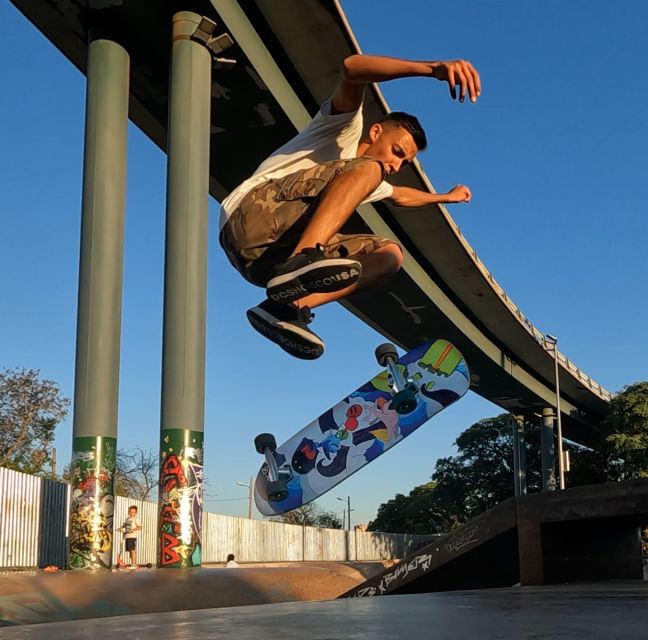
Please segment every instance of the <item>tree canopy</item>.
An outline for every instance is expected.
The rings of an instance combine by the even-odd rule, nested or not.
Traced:
[[[513,457],[512,418],[508,413],[480,420],[460,435],[455,442],[458,450],[457,455],[437,460],[430,482],[414,488],[407,496],[400,494],[379,507],[376,519],[369,524],[369,530],[419,534],[444,532],[456,527],[481,512],[497,504],[513,494]],[[541,483],[539,457],[539,429],[533,425],[527,425],[525,440],[527,452],[527,483],[530,490],[538,490]]]
[[[270,518],[272,521],[298,525],[322,528],[343,529],[343,524],[341,518],[334,512],[325,510],[311,502],[296,509]]]
[[[437,460],[430,482],[416,487],[407,495],[399,494],[379,506],[376,517],[369,525],[369,530],[404,533],[441,533],[456,527],[513,495],[513,442],[512,417],[507,413],[481,420],[462,433],[456,440],[457,454]],[[567,476],[567,486],[574,486],[609,481],[648,477],[648,382],[638,382],[625,388],[611,400],[607,416],[600,425],[598,442],[594,450],[571,443],[564,443],[571,457],[571,470]],[[539,426],[527,422],[525,432],[528,492],[541,490],[540,445]]]
[[[605,444],[603,448],[608,460],[608,474],[613,479],[630,479],[648,477],[648,381],[634,383],[627,386],[611,400],[608,414],[602,425],[602,430]]]
[[[3,369],[0,373],[0,466],[31,474],[51,473],[54,435],[56,426],[66,417],[70,401],[62,396],[58,384],[50,380],[40,378],[40,371],[32,369],[18,368],[14,369]]]

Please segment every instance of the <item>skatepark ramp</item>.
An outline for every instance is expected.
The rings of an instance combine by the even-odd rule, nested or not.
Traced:
[[[642,580],[644,575],[641,541],[641,527],[648,523],[648,480],[642,480],[578,487],[559,492],[547,492],[508,499],[448,534],[440,538],[339,597],[367,597],[390,594],[406,594],[453,590],[550,584],[603,580]]]

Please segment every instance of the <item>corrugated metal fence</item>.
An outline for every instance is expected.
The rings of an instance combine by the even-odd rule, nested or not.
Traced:
[[[68,485],[3,468],[0,468],[0,567],[43,567],[49,565],[65,566],[66,559],[66,517],[68,506]]]
[[[232,552],[240,562],[386,560],[401,558],[432,537],[323,529],[204,513],[202,563],[224,562],[227,555]],[[0,467],[0,568],[30,568],[50,565],[65,566],[66,550],[66,518],[69,500],[69,485],[5,469]],[[157,524],[157,503],[117,497],[115,501],[114,523],[116,530],[126,520],[128,507],[135,504],[143,528],[138,537],[138,562],[156,564]],[[115,531],[113,562],[124,547],[121,532]]]

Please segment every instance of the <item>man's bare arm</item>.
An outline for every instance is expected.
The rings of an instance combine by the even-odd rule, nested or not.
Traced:
[[[432,193],[409,187],[399,186],[394,186],[392,195],[390,199],[396,206],[407,207],[419,207],[431,204],[449,203],[470,202],[472,195],[468,187],[464,185],[457,185],[446,193]]]
[[[361,55],[351,55],[344,60],[342,68],[342,76],[333,95],[332,105],[335,113],[343,113],[357,110],[361,106],[366,85],[373,82],[380,82],[409,77],[429,77],[448,83],[452,99],[456,99],[458,86],[460,103],[464,101],[467,93],[472,102],[476,102],[481,92],[481,84],[479,75],[471,63],[464,60],[442,61],[415,61],[383,56]]]

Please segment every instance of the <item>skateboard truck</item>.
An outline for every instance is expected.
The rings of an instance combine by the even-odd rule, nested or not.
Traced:
[[[399,371],[396,365],[398,354],[395,346],[390,343],[384,343],[376,348],[375,355],[380,366],[386,367],[392,379],[392,401],[390,405],[390,409],[394,410],[400,415],[408,414],[415,410],[417,403],[416,393],[419,388],[410,380],[406,380]]]
[[[273,455],[277,447],[275,438],[272,434],[266,433],[256,435],[255,442],[255,447],[258,453],[264,455],[268,472],[268,480],[267,489],[268,499],[273,502],[278,502],[284,500],[288,495],[288,491],[286,477],[288,475],[280,470]]]

